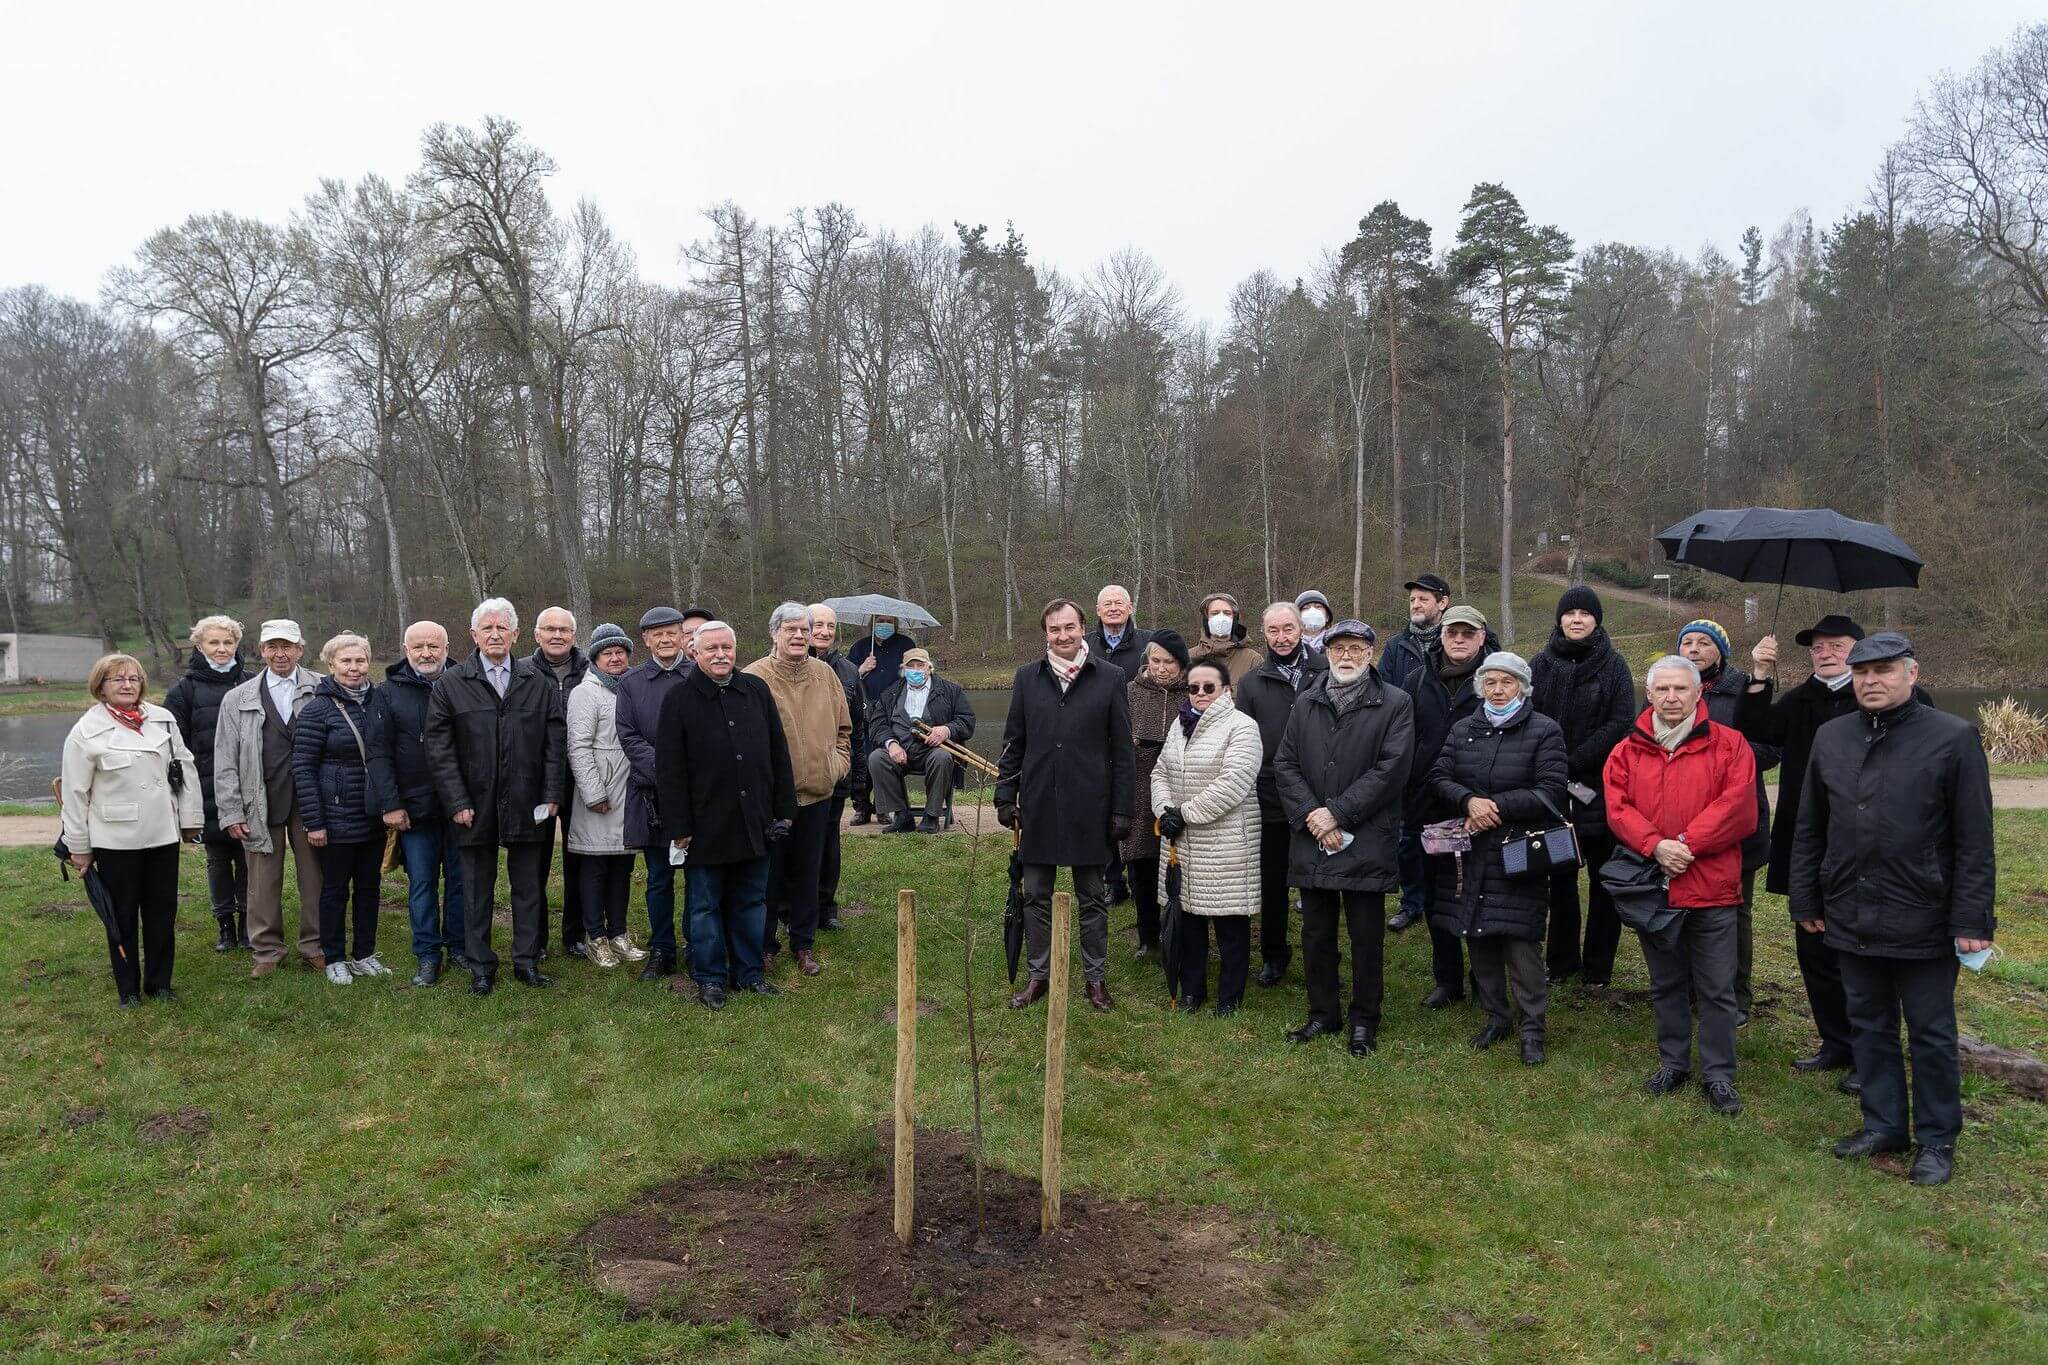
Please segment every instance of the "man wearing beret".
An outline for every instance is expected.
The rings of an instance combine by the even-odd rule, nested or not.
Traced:
[[[1815,736],[1803,785],[1791,866],[1790,906],[1802,938],[1821,938],[1837,953],[1851,1027],[1856,1074],[1861,1083],[1862,1126],[1833,1149],[1842,1159],[1905,1149],[1910,1132],[1919,1149],[1909,1174],[1916,1185],[1948,1182],[1961,1126],[1960,1066],[1954,996],[1960,960],[1981,968],[1994,935],[1995,868],[1992,803],[1987,762],[1974,727],[1927,704],[1917,689],[1918,665],[1907,637],[1886,631],[1858,642],[1847,656],[1858,712],[1824,724]],[[1912,1061],[1910,1128],[1906,1070],[1898,1032],[1903,1016]]]

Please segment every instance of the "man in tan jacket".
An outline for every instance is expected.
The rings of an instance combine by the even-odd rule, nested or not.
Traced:
[[[809,607],[791,600],[778,606],[770,616],[771,653],[749,665],[745,672],[764,681],[772,694],[787,741],[799,811],[791,830],[772,850],[765,950],[771,959],[779,949],[774,931],[778,917],[787,923],[795,961],[806,976],[823,970],[813,951],[819,906],[819,878],[832,816],[832,791],[850,769],[852,724],[844,693],[835,670],[810,654],[812,621]]]

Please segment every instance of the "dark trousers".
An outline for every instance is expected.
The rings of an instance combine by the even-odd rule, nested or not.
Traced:
[[[614,938],[626,932],[634,858],[632,853],[614,855],[577,854],[581,910],[584,916],[579,941],[588,941],[597,937]]]
[[[1260,893],[1260,950],[1262,963],[1285,969],[1291,958],[1289,943],[1290,889],[1286,878],[1291,834],[1289,827],[1279,822],[1265,821],[1261,824],[1259,858]]]
[[[1853,1034],[1840,957],[1836,950],[1826,945],[1823,933],[1810,933],[1794,925],[1796,958],[1820,1041],[1821,1052],[1840,1058],[1854,1056]]]
[[[1141,946],[1155,948],[1159,945],[1161,906],[1159,891],[1160,856],[1132,859],[1124,864],[1135,909],[1138,938]]]
[[[217,919],[246,912],[246,895],[248,871],[244,848],[240,841],[224,838],[205,843],[208,884],[212,912]]]
[[[821,921],[837,918],[839,908],[837,892],[841,874],[842,855],[841,844],[841,825],[847,797],[834,795],[828,802],[827,833],[819,879],[819,901]]]
[[[174,961],[179,845],[174,842],[147,849],[95,849],[93,865],[112,901],[115,921],[126,949],[125,959],[115,947],[113,935],[108,938],[110,963],[118,992],[124,996],[144,992],[154,995],[170,988]]]
[[[770,860],[767,856],[736,863],[686,866],[686,910],[690,976],[701,986],[734,984],[744,989],[763,980],[763,939]]]
[[[1596,872],[1614,853],[1615,841],[1608,832],[1580,833],[1585,867],[1592,870],[1586,906],[1583,947],[1580,936],[1580,872],[1576,870],[1550,879],[1550,909],[1546,954],[1548,973],[1553,980],[1580,973],[1587,984],[1604,985],[1610,983],[1622,927],[1611,897],[1602,885]]]
[[[1490,1023],[1506,1028],[1518,1024],[1521,1037],[1539,1042],[1544,1038],[1547,1012],[1547,969],[1540,941],[1494,937],[1475,937],[1469,941],[1473,981],[1478,1000]]]
[[[1911,1057],[1910,1112],[1913,1138],[1923,1147],[1953,1147],[1961,1133],[1960,1064],[1954,994],[1960,964],[1952,954],[1937,959],[1896,959],[1844,952],[1837,955],[1852,1028],[1856,1075],[1862,1087],[1863,1128],[1892,1138],[1908,1134],[1908,1083],[1900,1036],[1902,1015]]]
[[[1120,855],[1120,849],[1112,847],[1110,860],[1104,867],[1104,876],[1106,888],[1113,897],[1120,899],[1129,892],[1126,867]]]
[[[1426,911],[1428,881],[1425,856],[1421,844],[1421,822],[1419,814],[1426,804],[1419,794],[1411,793],[1404,805],[1404,818],[1397,851],[1400,882],[1400,907],[1403,914],[1411,914]],[[1410,818],[1406,812],[1418,812],[1417,818]]]
[[[1752,971],[1753,967],[1753,916],[1756,869],[1742,872],[1742,900],[1737,911],[1737,961],[1734,992],[1738,1018],[1746,1020],[1753,1009]]]
[[[642,850],[647,879],[644,901],[649,923],[649,952],[664,954],[671,963],[678,957],[678,938],[676,924],[676,868],[669,862],[671,845],[665,840]]]
[[[379,839],[342,843],[329,842],[319,850],[322,878],[319,912],[321,952],[330,965],[350,959],[359,960],[376,954],[383,839]]]
[[[566,805],[549,824],[540,875],[544,894],[546,883],[551,873],[557,843],[562,842],[563,893],[561,942],[565,948],[583,941],[585,917],[582,902],[583,879],[581,868],[584,855],[568,851],[565,841],[570,819]],[[544,902],[538,947],[544,951],[549,943],[549,928]]]
[[[1672,924],[1658,934],[1638,933],[1649,971],[1660,1063],[1674,1070],[1691,1073],[1696,1011],[1700,1076],[1706,1082],[1733,1080],[1736,1066],[1734,981],[1737,959],[1737,919],[1734,906],[1684,910]]]
[[[545,879],[549,846],[540,839],[507,845],[503,849],[512,925],[512,953],[515,966],[531,969],[536,965],[546,910]],[[500,959],[491,942],[496,899],[500,848],[495,844],[463,847],[461,875],[465,901],[465,955],[473,972],[495,972]]]
[[[771,845],[768,909],[764,938],[768,952],[777,951],[776,928],[778,921],[787,925],[792,951],[809,951],[813,948],[818,921],[820,873],[830,821],[830,798],[798,807],[796,818],[787,836]]]
[[[1106,969],[1108,933],[1108,893],[1103,866],[1078,866],[1070,869],[1078,908],[1078,924],[1084,979],[1089,982],[1102,982]],[[1058,868],[1054,865],[1029,863],[1022,866],[1022,890],[1026,923],[1026,955],[1030,981],[1048,981],[1051,973],[1051,900]]]
[[[1376,893],[1302,888],[1302,943],[1310,1019],[1334,1030],[1344,1026],[1340,1011],[1338,924],[1340,913],[1345,922],[1351,950],[1352,987],[1348,1023],[1376,1036],[1381,1014],[1384,983],[1385,896]]]
[[[1234,1008],[1242,1004],[1248,975],[1251,933],[1251,917],[1238,915],[1218,916],[1183,914],[1178,948],[1178,969],[1181,996],[1199,1006],[1206,998],[1210,930],[1213,925],[1219,968],[1217,1000],[1219,1008]]]

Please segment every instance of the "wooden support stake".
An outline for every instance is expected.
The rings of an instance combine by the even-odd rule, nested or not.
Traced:
[[[898,1241],[908,1246],[914,1237],[914,1132],[913,1099],[916,1057],[917,989],[916,893],[904,888],[899,890],[897,932],[897,1045],[894,1134],[894,1230]]]
[[[1060,891],[1052,897],[1050,963],[1048,983],[1046,1052],[1041,1185],[1041,1233],[1045,1235],[1060,1224],[1061,1165],[1064,1087],[1064,1068],[1069,987],[1069,926],[1073,911],[1072,894]]]

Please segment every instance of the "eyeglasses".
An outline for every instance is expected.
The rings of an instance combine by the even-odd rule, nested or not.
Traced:
[[[1202,684],[1190,684],[1189,689],[1190,695],[1204,696],[1216,693],[1224,690],[1221,683],[1204,683]]]

